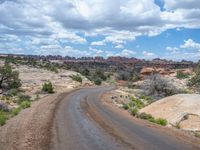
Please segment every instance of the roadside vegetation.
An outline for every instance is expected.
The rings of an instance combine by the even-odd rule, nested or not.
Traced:
[[[200,93],[200,61],[198,65],[195,69],[195,74],[189,81],[188,85],[194,88],[196,88]]]
[[[54,93],[54,89],[53,84],[49,81],[48,81],[44,83],[42,87],[42,91],[50,94]]]
[[[12,67],[7,60],[4,65],[0,67],[0,88],[1,92],[0,99],[0,125],[4,125],[8,119],[16,115],[22,110],[31,106],[31,102],[30,100],[31,98],[27,95],[24,94],[24,91],[20,90],[21,85],[21,81],[19,78],[19,72],[17,71],[13,71]],[[8,104],[15,103],[17,104],[16,107],[10,108]]]
[[[143,96],[140,98],[131,97],[131,101],[129,103],[125,104],[124,103],[122,107],[126,110],[128,110],[130,114],[138,118],[150,121],[150,122],[155,123],[160,125],[165,126],[168,124],[167,120],[162,118],[157,118],[157,119],[152,116],[152,115],[144,113],[139,113],[139,110],[147,105],[149,104],[146,104],[145,106],[144,101],[149,101],[149,98],[144,96]]]
[[[189,73],[185,73],[182,71],[177,71],[177,75],[175,76],[179,79],[183,79],[188,78],[191,76]]]
[[[72,75],[70,76],[72,80],[82,83],[82,77],[78,74],[74,75]]]
[[[186,92],[184,90],[180,89],[179,89],[176,87],[165,78],[158,74],[154,74],[150,76],[143,82],[143,83],[140,88],[143,89],[144,89],[146,95],[152,96],[155,100],[159,99],[176,94],[182,93]]]

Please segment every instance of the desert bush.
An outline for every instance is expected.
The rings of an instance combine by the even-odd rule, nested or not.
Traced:
[[[200,132],[196,131],[197,132],[194,132],[195,137],[200,138]]]
[[[10,109],[9,109],[8,105],[4,104],[6,103],[0,102],[0,111],[9,112]]]
[[[100,78],[96,78],[95,80],[94,78],[94,84],[97,85],[101,85],[102,81]]]
[[[82,77],[81,76],[77,74],[78,75],[72,75],[70,76],[72,80],[82,83]]]
[[[160,124],[158,125],[166,126],[168,123],[166,119],[160,118],[156,119],[150,114],[148,114],[144,112],[143,113],[137,114],[137,117],[141,119],[147,120],[153,123]]]
[[[45,82],[42,87],[42,91],[49,93],[54,93],[54,89],[52,84],[49,80],[48,82]]]
[[[142,119],[147,120],[153,119],[153,116],[151,114],[143,113],[145,112],[141,113],[137,116]]]
[[[20,105],[20,107],[24,109],[30,107],[31,106],[31,102],[29,101],[23,101]]]
[[[17,103],[20,104],[25,101],[30,101],[31,99],[31,97],[25,94],[20,93],[18,96],[18,98]]]
[[[107,80],[107,76],[104,74],[102,70],[98,69],[97,69],[95,73],[95,76],[98,78],[103,79],[101,80],[106,81]]]
[[[23,109],[20,107],[16,107],[18,108],[14,108],[12,111],[13,116],[15,116],[19,114],[19,112]]]
[[[128,104],[123,104],[122,108],[126,110],[130,109],[129,108]]]
[[[134,104],[134,106],[140,109],[144,106],[144,104],[141,100],[134,97],[131,97],[131,100]]]
[[[0,126],[4,125],[5,124],[7,119],[6,115],[4,115],[4,114],[0,112]]]
[[[11,66],[10,66],[7,62],[4,66],[0,67],[0,88],[12,89],[13,88],[19,88],[21,85],[21,80],[19,78],[19,72],[17,71],[13,71]]]
[[[200,62],[199,64],[195,70],[195,76],[194,76],[190,79],[188,84],[189,86],[193,86],[199,88],[200,90]]]
[[[129,109],[129,110],[131,114],[131,115],[136,116],[137,115],[139,110],[136,108],[133,108]]]
[[[175,76],[179,79],[182,79],[189,78],[190,74],[189,73],[185,73],[182,71],[177,71],[177,75]]]
[[[132,76],[132,81],[135,82],[141,79],[140,76],[140,74],[134,71],[132,74],[131,72]]]
[[[119,80],[128,81],[132,80],[132,76],[130,72],[124,71],[120,71],[117,75],[117,79]]]
[[[147,95],[150,95],[155,97],[160,98],[173,95],[176,94],[181,93],[182,91],[178,89],[171,83],[165,78],[159,75],[160,74],[155,74],[153,75],[152,75],[144,81],[145,82],[141,85],[141,89],[142,87],[147,93]]]
[[[162,118],[158,118],[157,120],[156,118],[156,123],[163,126],[166,126],[168,122],[167,121],[167,120]]]
[[[6,95],[9,96],[17,96],[17,95],[19,91],[19,89],[11,89],[7,91]]]
[[[81,71],[80,73],[84,76],[90,76],[90,72],[89,69],[86,68],[82,70]]]

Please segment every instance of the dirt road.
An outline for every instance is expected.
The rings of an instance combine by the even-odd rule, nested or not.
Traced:
[[[127,150],[131,149],[142,150],[187,150],[200,149],[200,148],[192,144],[195,140],[187,138],[180,138],[176,136],[171,134],[167,134],[168,127],[163,133],[159,128],[164,128],[157,126],[153,128],[151,126],[145,125],[140,122],[135,121],[116,112],[105,106],[100,102],[100,98],[103,93],[113,89],[108,87],[103,87],[101,88],[94,88],[82,89],[71,93],[62,100],[55,114],[55,116],[52,131],[53,133],[50,146],[52,150],[117,150]]]

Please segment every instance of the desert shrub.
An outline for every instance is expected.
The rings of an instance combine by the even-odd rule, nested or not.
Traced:
[[[194,132],[195,137],[200,138],[200,132],[196,131],[198,132]]]
[[[17,103],[20,104],[25,101],[30,101],[31,99],[31,97],[27,95],[20,93],[18,96],[18,98]]]
[[[144,104],[141,100],[134,97],[131,97],[131,99],[134,104],[134,106],[135,106],[140,109],[144,106]]]
[[[129,109],[129,110],[131,114],[131,115],[136,116],[137,115],[139,110],[136,108],[133,108]]]
[[[52,66],[48,69],[51,71],[57,73],[59,72],[57,67],[53,66]]]
[[[200,90],[200,62],[199,64],[195,70],[195,76],[194,76],[190,79],[188,84],[189,86],[193,86],[199,88]]]
[[[0,102],[0,111],[2,111],[9,112],[9,108],[8,105],[4,104],[6,103]]]
[[[138,73],[134,72],[133,74],[132,72],[132,81],[135,82],[139,80],[140,80],[140,75]]]
[[[122,108],[126,110],[130,109],[129,108],[128,104],[123,104]]]
[[[95,76],[98,78],[103,79],[101,80],[106,81],[107,80],[107,76],[104,74],[102,70],[98,69],[97,69],[95,73]]]
[[[0,126],[4,125],[5,124],[7,119],[6,115],[4,115],[4,114],[0,112]]]
[[[152,97],[147,95],[140,95],[139,99],[143,99],[148,101],[152,101]]]
[[[167,120],[162,118],[158,118],[157,120],[156,118],[156,123],[163,126],[166,126],[168,122],[167,121]]]
[[[137,117],[141,119],[147,120],[153,123],[160,124],[158,125],[166,126],[168,123],[166,119],[160,118],[156,119],[150,114],[148,114],[144,112],[143,113],[137,114]]]
[[[42,91],[49,93],[54,93],[54,89],[52,84],[49,80],[48,82],[45,82],[42,87]]]
[[[119,80],[128,81],[132,80],[132,76],[130,72],[124,71],[120,71],[117,75],[117,79]]]
[[[19,78],[19,72],[17,71],[13,71],[11,66],[10,66],[7,62],[4,66],[0,67],[0,88],[4,88],[8,89],[19,88],[21,85],[21,80]]]
[[[89,69],[86,68],[82,70],[81,71],[80,73],[84,76],[90,76],[90,72]]]
[[[139,118],[147,120],[153,119],[153,116],[151,114],[143,113],[145,112],[141,113],[138,115]]]
[[[82,77],[81,76],[77,74],[78,75],[73,75],[69,76],[73,79],[72,80],[82,83]]]
[[[101,85],[102,81],[100,78],[96,78],[95,80],[94,78],[94,84],[97,85]]]
[[[177,71],[177,75],[175,76],[179,79],[182,79],[189,78],[190,74],[189,73],[185,73],[182,71]]]
[[[19,90],[20,89],[11,89],[7,91],[6,95],[9,96],[16,96],[18,94]]]
[[[13,116],[14,116],[18,115],[22,108],[20,107],[16,107],[18,108],[14,108],[12,111]]]
[[[181,93],[182,91],[178,89],[171,83],[165,78],[161,76],[158,74],[154,74],[152,75],[144,81],[145,82],[141,85],[141,89],[142,87],[147,93],[147,95],[150,95],[155,97],[160,98],[173,95],[176,94]]]
[[[31,102],[29,101],[23,101],[20,105],[20,107],[24,109],[30,107],[31,106]]]

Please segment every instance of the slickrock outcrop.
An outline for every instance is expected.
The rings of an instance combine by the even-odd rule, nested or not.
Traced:
[[[164,98],[156,102],[155,102],[148,106],[142,109],[140,112],[144,112],[150,114],[156,118],[164,118],[168,120],[169,124],[170,125],[182,128],[182,129],[194,131],[200,131],[200,95],[198,94],[179,94],[177,95],[176,95]]]

